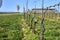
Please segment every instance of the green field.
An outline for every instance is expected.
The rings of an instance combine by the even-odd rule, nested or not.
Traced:
[[[37,23],[35,27],[36,27],[35,30],[36,30],[36,34],[34,34],[32,31],[33,29],[30,29],[30,26],[28,24],[31,24],[30,22],[32,18],[34,16],[30,15],[30,19],[28,19],[28,21],[26,21],[26,19],[24,20],[24,18],[22,14],[18,14],[18,13],[17,14],[15,13],[15,14],[13,14],[11,13],[11,14],[0,14],[0,40],[39,40],[39,37],[40,36],[39,33],[40,33],[40,22],[41,22],[40,19],[37,16],[35,17],[38,20]],[[60,20],[57,21],[55,21],[55,19],[53,19],[54,21],[51,21],[51,20],[46,20],[46,19],[44,20],[45,32],[44,32],[44,38],[45,38],[45,40],[60,40]],[[34,23],[32,23],[32,28],[34,28],[34,25],[33,25]],[[29,23],[27,24],[27,23]],[[33,21],[34,22],[34,21]]]

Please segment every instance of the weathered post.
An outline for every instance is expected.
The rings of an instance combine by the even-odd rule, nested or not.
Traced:
[[[45,30],[43,20],[44,22],[44,18],[42,18],[41,23],[41,31],[40,36],[40,40],[44,40],[44,32]]]
[[[24,18],[25,20],[25,7],[23,7]]]
[[[35,5],[35,10],[34,14],[36,15],[36,3],[37,1],[36,0],[34,1]]]
[[[44,10],[43,12],[44,8],[44,0],[42,0],[42,15],[41,24],[41,28],[40,39],[38,40],[44,40],[44,30],[45,32],[44,23]]]
[[[26,2],[26,12],[27,22],[28,20],[28,0]]]

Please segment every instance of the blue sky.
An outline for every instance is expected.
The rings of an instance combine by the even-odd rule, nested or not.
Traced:
[[[0,7],[0,12],[16,12],[17,10],[16,11],[16,6],[17,4],[20,5],[20,10],[22,13],[24,5],[26,8],[25,4],[26,6],[26,0],[3,0],[3,4],[1,8]],[[56,4],[60,2],[60,0],[44,0],[44,7],[48,7],[48,6]],[[29,0],[29,4],[28,7],[31,11],[32,7],[33,9],[35,4],[34,3],[35,0],[31,0]],[[41,8],[41,6],[42,0],[36,0],[37,1],[36,3],[37,5],[36,4],[37,8]],[[57,8],[56,6],[55,8]]]

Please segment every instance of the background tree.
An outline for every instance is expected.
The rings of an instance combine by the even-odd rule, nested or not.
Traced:
[[[17,12],[19,12],[20,7],[21,6],[17,5]]]
[[[2,0],[0,0],[0,9],[2,5]]]

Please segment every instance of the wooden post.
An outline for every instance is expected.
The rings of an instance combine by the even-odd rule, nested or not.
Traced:
[[[44,10],[44,0],[42,0],[42,17],[41,21],[41,25],[40,29],[41,27],[40,38],[39,40],[44,40],[44,32],[45,30],[44,25],[43,21],[44,23],[44,14],[45,14],[43,10]]]
[[[25,7],[23,7],[24,18],[25,20]]]
[[[41,31],[40,36],[40,40],[44,40],[44,32],[45,30],[43,20],[44,22],[44,18],[42,18],[41,23]]]

